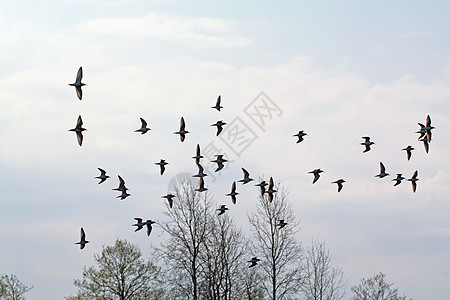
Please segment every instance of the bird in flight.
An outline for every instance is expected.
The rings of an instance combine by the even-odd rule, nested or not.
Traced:
[[[275,225],[280,229],[286,226],[288,224],[283,220],[279,220],[279,223]]]
[[[273,194],[278,191],[274,189],[274,184],[273,179],[271,176],[269,180],[269,185],[267,190],[266,191],[267,195],[268,193],[268,200],[270,204],[273,200]]]
[[[407,155],[407,160],[410,160],[412,153],[413,150],[415,150],[412,146],[408,145],[407,147],[402,149],[404,151],[406,151]]]
[[[155,164],[160,166],[160,173],[162,176],[165,170],[165,165],[166,165],[170,164],[168,163],[163,159],[161,159],[160,162],[155,163]]]
[[[381,161],[380,163],[380,173],[377,175],[374,176],[377,177],[381,178],[385,177],[389,175],[387,172],[386,174],[385,167]]]
[[[168,200],[169,206],[171,209],[173,206],[173,198],[177,197],[173,194],[169,193],[166,195],[161,197],[163,198],[166,198]]]
[[[217,109],[219,112],[221,108],[223,108],[221,105],[221,95],[219,95],[216,101],[216,102],[215,106],[211,107],[212,108]]]
[[[295,143],[299,143],[303,141],[304,139],[303,137],[307,135],[308,134],[304,133],[304,130],[300,130],[298,133],[293,135],[293,136],[297,136],[298,138],[297,142]]]
[[[256,186],[260,187],[261,197],[263,197],[266,190],[265,191],[265,187],[269,184],[265,181],[263,179],[260,183],[255,185]]]
[[[230,210],[225,206],[227,205],[221,205],[217,210],[219,211],[218,215],[220,215],[224,214],[226,210]]]
[[[156,222],[151,220],[147,220],[145,223],[147,227],[147,236],[150,236],[152,229],[152,224],[156,223]]]
[[[417,124],[421,127],[419,131],[415,132],[420,134],[420,136],[418,137],[418,141],[419,140],[425,136],[426,134],[426,132],[425,125],[424,125],[420,123]]]
[[[100,182],[97,184],[100,184],[104,182],[107,178],[110,178],[110,176],[106,175],[106,171],[100,168],[97,169],[102,173],[98,176],[94,178],[100,179]]]
[[[185,122],[183,117],[181,117],[180,123],[180,127],[179,131],[173,133],[175,134],[179,134],[180,135],[180,139],[182,143],[185,139],[185,135],[190,132],[186,130],[185,129]]]
[[[199,184],[199,188],[194,190],[197,191],[202,192],[208,190],[206,187],[205,189],[203,177],[200,177]]]
[[[222,157],[225,155],[214,155],[217,157],[216,160],[212,160],[211,162],[213,162],[217,163],[218,166],[216,170],[214,171],[217,172],[224,168],[224,164],[223,163],[228,161]]]
[[[77,73],[76,79],[74,83],[71,83],[68,85],[73,86],[76,88],[77,97],[80,99],[78,100],[82,100],[82,91],[81,87],[87,84],[85,84],[81,82],[83,76],[83,72],[82,67],[80,67]]]
[[[365,151],[364,149],[363,153],[367,152],[371,150],[371,145],[375,144],[374,142],[370,141],[370,137],[366,136],[367,137],[362,137],[365,141],[361,143],[360,144],[360,145],[364,145],[365,147]]]
[[[197,164],[199,163],[201,158],[203,158],[203,157],[200,153],[200,146],[201,145],[197,144],[196,149],[196,155],[193,157],[191,158],[195,159],[195,160]]]
[[[226,196],[230,196],[233,204],[236,204],[236,195],[240,194],[237,192],[236,191],[236,184],[235,180],[232,184],[231,192],[228,194],[226,194]]]
[[[238,181],[238,182],[242,182],[242,184],[245,184],[253,180],[254,179],[250,178],[249,173],[246,169],[242,168],[241,168],[244,174],[244,178]]]
[[[424,126],[425,132],[426,138],[427,136],[428,143],[432,142],[431,141],[431,137],[432,135],[431,130],[435,128],[431,124],[431,119],[430,115],[427,115],[426,121],[426,125]],[[419,124],[422,128],[423,125],[419,123]]]
[[[398,173],[396,178],[392,179],[392,181],[395,181],[394,187],[395,186],[399,185],[402,181],[403,180],[405,179],[402,175],[401,173]]]
[[[309,172],[307,173],[311,173],[314,174],[314,178],[312,183],[314,184],[320,177],[320,173],[325,172],[319,168]]]
[[[119,181],[119,187],[111,190],[115,190],[123,192],[125,191],[125,193],[128,189],[125,185],[125,181],[123,179],[120,175],[118,175]]]
[[[223,129],[223,125],[224,125],[228,124],[226,123],[221,120],[218,121],[214,124],[210,125],[212,126],[216,126],[217,128],[216,136],[217,136],[221,133]]]
[[[252,258],[252,259],[247,262],[251,263],[252,264],[248,267],[250,268],[256,266],[257,264],[260,260],[259,258],[255,257]]]
[[[412,189],[414,193],[415,193],[417,186],[416,180],[417,181],[419,181],[418,177],[417,179],[418,173],[418,171],[416,170],[413,175],[410,179],[406,179],[411,182],[412,186]]]
[[[336,183],[338,187],[338,191],[339,193],[342,189],[343,187],[343,183],[346,181],[343,179],[339,179],[331,183]]]
[[[115,198],[120,198],[120,200],[124,200],[125,199],[129,196],[131,196],[131,194],[127,193],[127,192],[126,190],[122,190],[122,191],[121,195],[120,195]]]
[[[134,131],[137,132],[141,132],[139,133],[144,134],[148,131],[151,130],[151,129],[147,127],[147,123],[142,117],[140,118],[141,122],[141,128],[140,128]]]
[[[76,132],[78,142],[81,147],[83,140],[83,136],[82,132],[86,130],[86,129],[82,127],[83,123],[81,116],[80,114],[77,120],[77,123],[75,128],[68,130],[71,131]]]
[[[135,233],[136,232],[142,229],[145,224],[146,226],[146,222],[143,223],[142,220],[142,218],[133,218],[136,220],[136,224],[132,224],[132,226],[136,226],[137,228],[135,229]]]
[[[75,243],[75,244],[79,244],[80,245],[80,249],[83,249],[87,243],[88,243],[90,242],[86,240],[86,235],[84,230],[82,226],[81,228],[81,236],[80,241]]]

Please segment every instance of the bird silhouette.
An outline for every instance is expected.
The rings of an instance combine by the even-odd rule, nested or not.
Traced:
[[[241,168],[244,174],[244,178],[238,181],[238,182],[242,182],[242,184],[245,184],[253,180],[254,179],[250,178],[249,173],[246,169],[242,168]]]
[[[170,164],[168,163],[163,159],[161,159],[160,162],[155,163],[155,164],[160,166],[160,175],[164,175],[163,174],[165,170],[165,165],[166,165]]]
[[[86,235],[84,230],[82,226],[81,228],[81,234],[80,241],[75,243],[75,244],[79,244],[80,245],[80,249],[84,249],[85,245],[90,242],[86,240]]]
[[[147,123],[142,117],[140,118],[141,122],[141,128],[140,128],[134,131],[137,132],[141,132],[139,133],[144,134],[148,131],[151,130],[151,129],[147,127]]]
[[[240,193],[236,192],[236,184],[235,180],[232,184],[231,191],[228,195],[227,193],[226,196],[230,196],[233,204],[236,204],[236,196]]]
[[[375,177],[383,178],[389,175],[387,172],[386,174],[385,167],[381,161],[380,163],[380,172],[377,176],[376,174]]]
[[[411,182],[412,186],[412,189],[415,194],[415,192],[417,187],[417,183],[415,182],[419,181],[418,177],[417,179],[418,173],[417,169],[413,174],[413,175],[410,179],[406,179]]]
[[[123,178],[119,175],[118,174],[119,183],[119,187],[111,190],[113,190],[122,191],[120,192],[126,191],[129,189],[125,186],[125,182]]]
[[[363,153],[367,152],[371,150],[371,145],[375,144],[374,142],[370,141],[370,137],[365,136],[367,137],[362,137],[365,141],[361,143],[360,144],[360,145],[364,145],[365,147],[365,151],[364,149]]]
[[[131,194],[127,193],[127,192],[126,190],[122,190],[121,195],[120,195],[115,198],[120,198],[120,200],[124,200],[125,199],[129,196],[131,196]]]
[[[299,143],[303,141],[304,139],[303,137],[307,135],[308,134],[304,133],[304,130],[300,130],[298,133],[293,135],[294,136],[298,137],[298,139],[296,143]]]
[[[270,204],[273,200],[273,194],[278,191],[274,189],[274,182],[272,177],[271,176],[269,180],[269,184],[268,188],[265,193],[269,194],[268,195],[268,200]]]
[[[145,221],[143,224],[142,219],[143,218],[133,218],[137,221],[136,224],[132,224],[132,226],[136,226],[137,228],[135,229],[135,233],[136,232],[142,229],[143,227],[144,225],[145,227]]]
[[[216,102],[215,106],[211,107],[212,108],[217,109],[219,112],[221,108],[223,108],[221,105],[221,95],[219,95],[216,101]]]
[[[398,173],[396,178],[392,179],[392,181],[395,181],[394,187],[395,186],[399,185],[402,181],[403,180],[405,179],[402,175],[401,173]]]
[[[432,135],[431,130],[435,128],[431,124],[431,119],[430,115],[427,115],[426,121],[426,125],[424,129],[425,129],[426,133],[425,133],[429,144],[431,141],[431,139]]]
[[[224,164],[223,163],[228,161],[222,157],[225,155],[214,155],[217,157],[216,160],[212,160],[211,162],[213,162],[217,163],[217,167],[218,166],[216,170],[214,171],[217,172],[224,168]]]
[[[180,127],[179,131],[173,133],[175,134],[179,134],[180,136],[180,140],[182,143],[185,139],[185,135],[190,132],[186,130],[185,129],[185,122],[183,117],[181,117],[180,123]]]
[[[341,191],[343,187],[343,183],[346,182],[344,179],[339,179],[337,180],[332,182],[332,183],[336,183],[338,187],[338,192],[340,192]]]
[[[420,123],[417,124],[420,126],[420,130],[415,133],[419,133],[420,135],[418,139],[419,140],[425,136],[427,132],[425,127],[426,126]]]
[[[278,221],[280,222],[279,223],[275,225],[280,229],[286,226],[288,224],[282,219]]]
[[[169,206],[171,209],[173,206],[173,198],[177,197],[173,194],[169,193],[166,195],[161,197],[163,198],[166,198],[168,200]]]
[[[212,126],[216,126],[217,128],[216,136],[217,136],[221,133],[223,129],[223,125],[224,125],[228,124],[226,123],[221,120],[219,121],[218,121],[214,124],[210,125]]]
[[[82,127],[83,123],[81,116],[80,114],[79,117],[78,116],[76,127],[72,129],[69,129],[69,131],[71,131],[76,132],[78,143],[81,147],[83,140],[83,136],[82,132],[86,130],[86,129]]]
[[[110,176],[106,175],[106,171],[100,168],[97,169],[102,173],[98,176],[94,178],[100,179],[100,182],[97,183],[100,184],[104,182],[107,178],[110,178]]]
[[[197,191],[202,192],[208,190],[206,187],[205,189],[203,177],[200,177],[199,184],[199,188],[194,190]]]
[[[263,197],[266,190],[265,191],[265,187],[269,184],[263,180],[260,183],[255,185],[256,186],[260,187],[261,197]]]
[[[314,174],[314,178],[312,183],[314,184],[320,177],[320,173],[325,172],[319,168],[309,172],[307,173],[311,173]]]
[[[415,150],[412,146],[408,145],[407,147],[402,149],[404,151],[406,151],[407,155],[407,160],[410,160],[412,153],[413,150]]]
[[[151,220],[147,220],[145,223],[145,224],[147,227],[147,236],[151,236],[150,235],[152,231],[152,224],[156,223],[156,222]]]
[[[252,259],[247,262],[251,263],[252,264],[248,267],[250,268],[256,266],[257,264],[260,260],[259,258],[255,257],[252,258]]]
[[[195,160],[197,164],[199,163],[201,158],[203,158],[203,157],[200,153],[200,146],[201,145],[197,144],[196,149],[196,155],[193,157],[191,158],[195,159]]]
[[[221,205],[217,210],[219,211],[218,215],[220,215],[224,214],[226,210],[230,210],[225,206],[227,205]]]
[[[83,72],[82,67],[80,67],[77,73],[77,75],[74,83],[71,83],[68,85],[73,86],[74,86],[76,90],[77,96],[80,99],[78,100],[82,100],[82,91],[81,87],[87,84],[85,84],[81,82],[83,76]]]

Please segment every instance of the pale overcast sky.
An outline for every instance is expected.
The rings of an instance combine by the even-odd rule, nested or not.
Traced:
[[[162,196],[167,192],[170,181],[179,174],[198,172],[192,158],[197,142],[204,149],[215,147],[232,161],[222,173],[204,179],[217,204],[228,204],[229,212],[247,232],[246,213],[254,210],[258,194],[257,187],[238,185],[238,204],[234,207],[227,196],[233,181],[242,178],[241,167],[247,168],[253,178],[272,176],[286,188],[301,226],[298,239],[308,246],[312,238],[325,241],[336,265],[342,267],[348,280],[347,299],[351,296],[350,287],[381,270],[406,295],[416,300],[445,299],[450,293],[450,132],[450,3],[446,1],[288,1],[276,4],[272,1],[110,1],[11,1],[0,2],[0,203],[0,273],[15,273],[24,283],[35,286],[27,295],[32,299],[60,299],[76,291],[72,284],[73,278],[81,278],[82,266],[93,264],[93,254],[119,237],[138,244],[146,256],[150,255],[150,244],[157,245],[164,236],[156,225],[151,237],[136,233],[131,225],[135,216],[164,221]],[[415,133],[429,114],[435,128],[428,155]],[[393,188],[392,180],[397,172],[410,179],[415,170],[420,171],[417,192],[413,193],[409,181]],[[115,199],[118,173],[124,178],[132,196],[123,201]],[[77,99],[72,83],[80,65],[84,71],[83,101]],[[78,115],[82,115],[85,129],[83,146],[79,148],[73,131]],[[82,252],[73,242],[79,241],[80,226],[85,228],[89,243]],[[215,138],[215,128],[210,126],[218,120],[229,123],[228,131]],[[189,133],[182,144],[176,135],[182,115]],[[367,154],[359,144],[367,134],[376,143]],[[146,119],[151,131],[144,135],[132,132],[140,127],[139,117]],[[238,141],[230,139],[232,128],[245,128],[247,135]],[[111,178],[101,185],[97,185],[98,167],[105,169]],[[326,171],[313,186],[310,171],[317,167]],[[170,163],[162,177],[156,164],[162,157]],[[380,160],[386,167],[389,177],[377,179]],[[401,149],[408,145],[416,148],[409,162]],[[331,182],[340,178],[347,180],[340,194]],[[218,95],[222,95],[223,111],[211,109]],[[300,129],[309,134],[299,145],[294,136]],[[265,116],[261,119],[255,116],[255,107]]]

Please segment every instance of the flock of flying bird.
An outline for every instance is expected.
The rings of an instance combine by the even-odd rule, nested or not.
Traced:
[[[420,134],[418,140],[423,142],[425,151],[427,154],[429,151],[429,145],[431,142],[432,131],[435,127],[431,125],[431,118],[428,114],[426,120],[426,126],[419,122],[420,129],[416,133]],[[418,170],[416,169],[411,178],[406,180],[411,182],[413,192],[415,192],[417,187],[418,175]],[[375,144],[374,142],[370,141],[370,137],[362,137],[365,141],[359,144],[365,146],[363,153],[367,152],[371,150],[371,145]],[[374,177],[383,178],[389,176],[383,163],[380,161],[380,173]],[[402,149],[402,151],[406,151],[407,159],[409,161],[412,155],[412,151],[416,149],[409,145]],[[402,180],[406,179],[401,173],[397,173],[395,178],[391,181],[395,181],[394,186],[401,184]],[[339,191],[342,187],[342,183],[340,184],[337,182],[339,186]]]
[[[431,124],[431,119],[429,114],[426,119],[426,125],[419,123],[420,130],[415,132],[420,134],[418,140],[423,142],[427,154],[431,140],[433,126]],[[202,192],[207,190],[203,177],[207,176],[200,162],[203,157],[200,150],[200,144],[196,144],[196,155],[192,157],[195,161],[198,168],[198,173],[192,177],[199,177],[199,186],[195,191]],[[275,190],[273,178],[271,176],[268,183],[263,180],[254,186],[259,187],[261,197],[267,195],[269,203],[273,202]],[[82,67],[80,67],[77,74],[75,82],[68,85],[75,87],[78,99],[82,100],[82,88],[85,84],[81,82],[83,75]],[[156,222],[152,220],[143,221],[143,218],[134,218],[137,222],[131,226],[136,226],[135,232],[147,226],[147,235],[151,235],[152,225]],[[81,147],[83,140],[83,133],[86,129],[82,127],[83,122],[80,114],[75,128],[68,130],[75,132],[77,137],[78,143]],[[129,195],[124,179],[118,174],[119,186],[113,189],[122,193],[117,197],[124,201]],[[173,133],[179,135],[181,143],[185,140],[186,136],[189,132],[186,129],[185,119],[181,117],[179,130]],[[228,161],[223,156],[223,154],[216,154],[216,159],[211,161],[217,164],[216,173],[224,168],[224,163]],[[231,191],[225,196],[230,196],[232,203],[236,204],[237,195],[240,194],[236,190],[236,180],[231,184]],[[237,181],[244,185],[254,180],[245,168],[241,168],[243,173],[243,178]],[[151,129],[143,118],[140,118],[141,123],[141,127],[134,131],[143,135]],[[375,143],[370,140],[370,137],[364,136],[364,142],[359,144],[365,147],[363,153],[368,152]],[[407,179],[412,185],[413,192],[417,191],[418,171],[416,170],[411,178]],[[80,249],[83,249],[88,242],[83,228],[81,228],[81,237],[79,242],[75,243],[80,245]],[[105,182],[109,177],[104,169],[98,168],[100,175],[94,178],[100,179],[99,184]],[[385,166],[380,161],[380,173],[374,177],[383,178],[390,175],[386,171]],[[319,168],[309,172],[314,175],[312,183],[316,183],[320,177],[320,173],[325,172]],[[160,174],[163,175],[165,171],[165,166],[170,164],[163,159],[159,160],[161,161],[154,163],[160,167]],[[210,126],[217,126],[216,137],[222,132],[223,126],[227,124],[221,120]],[[175,195],[170,193],[161,197],[167,199],[170,208],[174,207],[173,206]],[[298,138],[297,143],[302,142],[307,134],[302,129],[298,133],[293,135]],[[331,183],[337,185],[337,191],[341,192],[345,180],[341,178]],[[399,185],[405,178],[399,172],[393,180],[395,182],[394,186]],[[408,162],[410,159],[414,148],[409,145],[401,150],[406,151]],[[221,108],[221,96],[219,95],[213,108],[220,112]],[[223,214],[229,209],[225,205],[221,205],[217,210],[219,216]],[[276,227],[280,230],[288,224],[283,220],[278,220]],[[250,264],[249,268],[254,266],[261,260],[254,256],[249,262]]]

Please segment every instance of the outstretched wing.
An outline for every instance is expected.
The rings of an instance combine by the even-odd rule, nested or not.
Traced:
[[[140,119],[142,124],[142,128],[148,127],[147,126],[147,122],[141,117]]]
[[[80,67],[77,73],[76,80],[75,79],[76,83],[81,83],[81,82],[83,75],[82,67],[80,65]]]
[[[76,89],[77,97],[80,99],[78,100],[82,100],[82,91],[81,86],[76,86]]]

